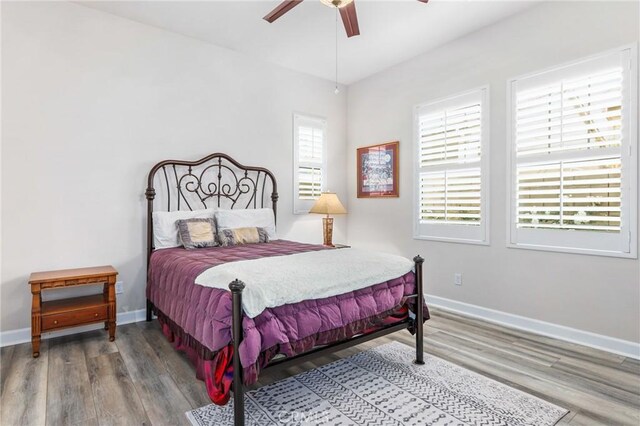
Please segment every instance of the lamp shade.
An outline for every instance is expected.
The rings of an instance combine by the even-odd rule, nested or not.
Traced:
[[[347,212],[335,193],[329,192],[323,192],[317,200],[309,212],[311,213],[324,214],[346,214]]]

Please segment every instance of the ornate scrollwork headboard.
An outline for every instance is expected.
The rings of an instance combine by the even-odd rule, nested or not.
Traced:
[[[260,167],[244,166],[226,154],[216,153],[195,161],[171,160],[162,161],[154,166],[149,173],[147,188],[145,194],[148,206],[147,223],[147,258],[149,258],[154,247],[152,216],[155,202],[158,210],[169,211],[214,208],[258,208],[271,207],[276,217],[278,196],[276,180],[272,172],[265,168]]]

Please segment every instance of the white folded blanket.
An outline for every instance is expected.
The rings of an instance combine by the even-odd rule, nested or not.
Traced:
[[[347,248],[341,249],[326,250],[232,262],[212,267],[206,270],[196,278],[195,283],[203,286],[228,290],[229,283],[237,278],[246,284],[242,297],[244,312],[251,318],[258,316],[265,309],[312,299],[319,299],[346,293],[400,277],[413,269],[414,263],[404,257],[365,250]]]

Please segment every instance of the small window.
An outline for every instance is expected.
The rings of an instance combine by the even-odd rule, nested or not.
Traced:
[[[487,204],[488,180],[487,172],[488,152],[488,115],[486,109],[486,101],[488,94],[488,87],[418,106],[415,115],[416,155],[416,171],[415,238],[472,243],[488,243],[488,214]]]
[[[637,218],[637,83],[634,54],[628,48],[510,81],[510,159],[511,163],[510,244],[515,247],[630,257],[635,257],[635,238]]]
[[[294,207],[294,214],[308,213],[314,202],[325,188],[326,182],[326,119],[295,114],[294,119]]]

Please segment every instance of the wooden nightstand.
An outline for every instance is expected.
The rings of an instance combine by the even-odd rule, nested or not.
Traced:
[[[100,322],[105,322],[105,328],[109,333],[109,341],[115,341],[116,311],[115,284],[118,272],[111,266],[94,267],[32,273],[29,280],[32,294],[32,349],[34,358],[39,356],[41,333],[64,328]],[[42,290],[77,286],[104,283],[102,294],[42,302],[41,294]]]

